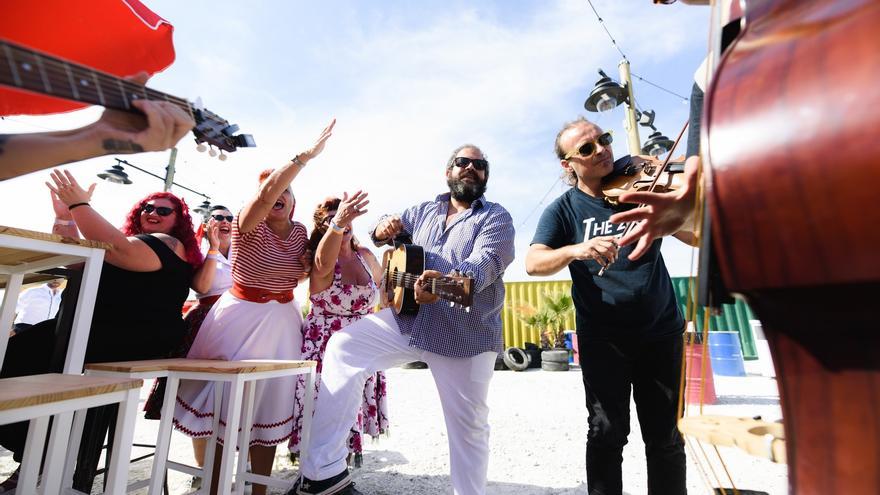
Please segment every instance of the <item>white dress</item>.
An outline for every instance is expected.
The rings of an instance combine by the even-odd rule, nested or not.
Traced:
[[[233,360],[258,359],[298,360],[301,356],[302,340],[302,316],[299,304],[294,301],[283,303],[272,300],[262,303],[243,300],[226,291],[208,313],[188,354],[187,358]],[[233,225],[233,276],[236,282],[249,287],[258,287],[269,279],[280,285],[287,282],[294,286],[303,269],[298,258],[305,249],[307,239],[305,227],[298,223],[287,239],[280,239],[263,222],[253,231],[240,236],[236,219]],[[292,432],[296,376],[256,381],[254,409],[250,446],[273,446],[289,440]],[[207,437],[213,433],[215,382],[182,380],[178,392],[173,422],[176,429],[191,437]],[[229,391],[229,384],[224,384],[219,439],[223,439]],[[269,286],[276,291],[280,286]]]

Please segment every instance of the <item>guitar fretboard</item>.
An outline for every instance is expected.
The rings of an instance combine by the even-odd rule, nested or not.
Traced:
[[[175,104],[192,115],[192,105],[185,100],[125,80],[113,75],[99,71],[15,44],[0,39],[0,84],[34,92],[125,111],[137,111],[131,102],[140,99],[160,100]]]

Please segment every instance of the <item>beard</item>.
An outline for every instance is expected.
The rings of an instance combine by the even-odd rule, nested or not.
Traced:
[[[476,177],[474,183],[468,183],[459,179],[449,178],[447,181],[451,195],[454,199],[470,203],[482,196],[486,190],[486,181],[481,181]]]

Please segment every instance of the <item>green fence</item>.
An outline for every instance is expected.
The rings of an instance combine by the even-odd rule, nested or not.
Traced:
[[[506,293],[505,304],[502,313],[503,332],[505,345],[521,347],[527,342],[540,343],[540,336],[538,330],[523,323],[517,316],[518,309],[530,305],[538,310],[545,294],[563,291],[571,292],[571,281],[530,281],[528,282],[505,282]],[[722,315],[710,316],[709,323],[709,331],[738,331],[744,359],[757,359],[757,350],[748,320],[756,318],[746,303],[737,298],[735,304],[723,305]],[[693,279],[686,277],[673,277],[672,282],[683,314],[685,314],[688,285]],[[574,313],[565,322],[565,328],[575,329]],[[701,310],[697,315],[696,328],[702,329],[703,315]]]

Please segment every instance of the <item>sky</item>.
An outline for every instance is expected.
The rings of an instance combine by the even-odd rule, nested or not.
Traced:
[[[462,143],[477,144],[492,164],[486,197],[510,211],[516,231],[516,258],[505,274],[505,281],[534,280],[525,273],[524,258],[542,210],[569,187],[559,180],[561,168],[552,151],[555,135],[564,123],[583,116],[615,132],[614,156],[627,154],[623,106],[602,114],[586,112],[583,104],[598,77],[598,67],[617,80],[619,55],[586,0],[406,1],[327,0],[322,2],[271,0],[246,2],[216,1],[141,0],[174,26],[175,62],[147,84],[154,89],[192,100],[200,97],[206,107],[253,135],[258,147],[237,150],[224,162],[198,152],[190,134],[178,144],[175,182],[204,193],[235,211],[255,193],[260,170],[279,166],[309,146],[332,117],[338,121],[324,152],[310,163],[292,184],[297,200],[295,218],[311,229],[312,208],[325,197],[363,189],[370,194],[369,212],[354,222],[355,235],[365,240],[368,226],[384,213],[394,213],[448,191],[443,170],[451,151]],[[637,75],[681,95],[689,96],[694,71],[706,53],[709,8],[683,5],[656,6],[649,0],[592,0]],[[0,183],[0,224],[50,232],[53,217],[43,171]],[[99,180],[95,175],[114,163],[112,155],[73,164],[66,167],[83,183],[99,182],[92,205],[117,226],[136,199],[162,188],[162,182],[136,170],[126,170],[135,183],[123,186]],[[681,99],[636,79],[633,87],[639,107],[656,110],[655,126],[673,140],[688,117],[688,104]],[[70,129],[96,120],[99,107],[61,115],[32,117],[14,116],[0,120],[0,133]],[[672,276],[689,275],[695,252],[671,237],[664,241],[663,252]],[[119,156],[161,176],[170,152]],[[194,207],[204,198],[175,188]],[[568,279],[567,269],[548,279]],[[640,127],[642,142],[652,130]]]

